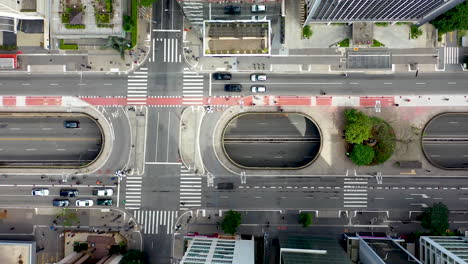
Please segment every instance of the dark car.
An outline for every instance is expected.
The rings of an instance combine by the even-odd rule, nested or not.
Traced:
[[[64,127],[67,128],[79,128],[79,123],[80,125],[79,121],[64,121]]]
[[[97,205],[111,206],[113,202],[113,200],[111,199],[97,199]]]
[[[74,189],[61,189],[60,192],[60,196],[63,197],[76,197],[78,194],[78,190]]]
[[[53,206],[60,207],[66,207],[70,205],[70,204],[69,200],[65,199],[56,199],[54,200],[53,201]]]
[[[231,80],[232,76],[231,74],[227,73],[214,73],[213,75],[213,79],[216,80]]]
[[[239,6],[235,6],[229,5],[231,6],[225,6],[224,9],[224,13],[227,14],[233,15],[240,14],[241,12],[241,7]]]
[[[218,183],[217,185],[217,189],[222,190],[232,190],[234,188],[234,184],[229,182],[230,183]]]
[[[239,84],[227,84],[224,86],[224,90],[227,92],[241,92],[242,90],[242,86]]]

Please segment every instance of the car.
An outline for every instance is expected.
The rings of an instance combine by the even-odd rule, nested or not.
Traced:
[[[266,6],[264,5],[252,5],[251,10],[252,13],[262,13],[266,12]]]
[[[74,189],[61,189],[60,192],[60,196],[63,197],[76,197],[78,194],[78,190]]]
[[[266,91],[266,87],[264,86],[251,86],[251,92],[254,93],[265,93]]]
[[[227,92],[241,92],[242,90],[242,86],[239,84],[227,84],[224,86],[224,90]]]
[[[241,7],[239,6],[228,5],[230,6],[225,6],[224,9],[224,13],[226,14],[233,15],[240,14],[241,12]]]
[[[216,80],[231,80],[232,76],[230,73],[222,73],[218,72],[213,74],[213,79]]]
[[[113,201],[112,199],[97,199],[97,205],[110,206],[112,205]]]
[[[257,81],[266,81],[267,79],[267,75],[265,74],[253,74],[249,77],[252,79],[250,80],[254,82]]]
[[[60,207],[66,207],[70,205],[70,201],[66,199],[54,199],[53,202],[53,206]]]
[[[113,189],[109,188],[95,188],[97,189],[93,189],[92,192],[93,195],[102,196],[112,196],[113,194]]]
[[[78,199],[77,201],[76,199],[75,205],[78,207],[90,207],[94,205],[94,204],[93,200],[89,199]]]
[[[33,189],[31,193],[34,196],[48,196],[49,194],[49,190],[44,188],[41,188],[37,189]]]
[[[260,20],[265,21],[267,20],[266,16],[262,16],[254,15],[255,16],[251,16],[251,20],[258,20],[256,21]]]
[[[230,190],[234,189],[234,184],[232,182],[228,182],[226,183],[218,183],[217,185],[217,189],[222,190]]]
[[[78,121],[64,121],[64,127],[67,128],[79,128],[79,126],[80,122]]]

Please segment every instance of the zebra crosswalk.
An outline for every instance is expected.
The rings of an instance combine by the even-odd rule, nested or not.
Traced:
[[[203,2],[185,1],[181,1],[182,7],[184,11],[185,15],[192,25],[196,25],[201,26],[203,23],[204,17],[203,6]]]
[[[183,77],[182,103],[182,104],[187,105],[203,105],[204,76],[199,74],[195,72],[190,71],[188,68],[184,68]]]
[[[147,105],[147,92],[148,72],[148,68],[140,68],[139,70],[134,72],[128,76],[127,104],[130,105]]]
[[[197,175],[189,170],[185,166],[181,165],[180,188],[180,210],[190,209],[194,207],[201,207],[201,194],[202,180],[201,176]]]
[[[444,63],[447,64],[459,64],[459,48],[457,47],[445,47],[444,50]]]
[[[141,205],[142,180],[142,176],[128,176],[126,177],[125,194],[125,209],[131,209],[136,210],[140,209]]]
[[[182,62],[182,56],[180,52],[180,48],[179,39],[177,38],[155,38],[156,42],[157,41],[163,42],[163,62],[170,63],[178,63]]]
[[[361,178],[358,177],[354,178],[344,178],[344,191],[343,195],[344,203],[344,207],[359,208],[367,207],[367,203],[368,195],[367,191],[368,187],[368,178]]]
[[[135,210],[134,215],[135,219],[142,228],[142,234],[159,234],[164,232],[163,227],[165,227],[166,234],[173,234],[175,230],[175,222],[178,216],[178,211],[144,210]]]

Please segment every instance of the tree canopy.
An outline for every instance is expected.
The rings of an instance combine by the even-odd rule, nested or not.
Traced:
[[[422,227],[428,229],[435,235],[439,235],[444,234],[449,227],[448,216],[449,218],[449,210],[445,204],[438,202],[440,203],[435,203],[431,206],[426,208],[425,209],[420,218],[421,224]]]
[[[361,112],[355,109],[345,110],[346,124],[345,129],[345,133],[346,141],[350,143],[357,144],[361,144],[365,140],[369,139],[371,137],[372,127],[372,121],[368,116]]]
[[[299,223],[301,223],[304,228],[307,227],[312,224],[312,215],[309,213],[305,212],[301,212],[299,215]]]
[[[236,233],[238,227],[240,226],[241,222],[241,214],[238,212],[231,210],[225,214],[224,218],[221,223],[221,228],[225,233],[230,234],[232,235]]]
[[[458,30],[468,29],[468,1],[464,1],[464,2],[458,5],[454,8],[439,16],[430,22],[435,26],[438,29],[439,33],[445,33],[453,31]]]
[[[143,6],[148,7],[152,5],[153,3],[157,1],[158,0],[139,0],[140,7],[141,6]]]
[[[119,264],[142,264],[146,263],[145,260],[145,254],[143,251],[132,249],[130,249],[123,257],[120,261]]]
[[[362,145],[360,144],[358,145],[354,145],[353,149],[350,155],[350,158],[353,162],[354,163],[359,166],[368,165],[372,162],[375,155],[375,153],[372,147],[366,145]]]

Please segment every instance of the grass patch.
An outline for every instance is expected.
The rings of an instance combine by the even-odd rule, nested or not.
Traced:
[[[131,31],[131,44],[133,48],[137,43],[138,39],[138,0],[132,0],[131,5],[132,13],[131,17],[133,25],[133,27]]]
[[[70,18],[69,13],[65,13],[61,14],[61,22],[65,24],[68,24],[70,22]]]
[[[76,50],[78,49],[78,45],[76,44],[65,44],[63,39],[60,39],[59,45],[59,49],[66,50]]]
[[[397,22],[396,25],[409,25],[413,23],[410,22]]]
[[[381,27],[387,27],[389,24],[390,23],[384,22],[376,22],[375,25]]]
[[[350,45],[350,41],[349,39],[345,39],[340,42],[338,44],[339,47],[349,47]]]
[[[343,23],[339,22],[340,23],[331,23],[330,25],[336,26],[340,26],[347,25],[347,23]]]
[[[96,13],[96,18],[97,24],[106,24],[110,23],[110,14],[106,13]]]
[[[385,45],[377,40],[374,39],[373,42],[374,43],[370,46],[373,47],[385,47]]]
[[[74,25],[68,24],[67,25],[66,23],[65,28],[70,29],[85,29],[86,27],[85,25],[81,24]]]
[[[371,165],[375,165],[383,163],[389,159],[392,155],[395,149],[396,143],[396,139],[395,134],[393,129],[389,123],[377,117],[371,117],[372,125],[373,125],[372,130],[372,138],[378,142],[373,147],[375,154],[374,158]]]
[[[0,45],[0,50],[10,51],[14,50],[17,50],[17,46],[15,45]]]
[[[112,12],[112,0],[105,0],[106,7],[106,11],[108,12]]]
[[[311,29],[310,25],[307,25],[303,27],[303,37],[307,39],[308,39],[313,35],[313,31]]]

